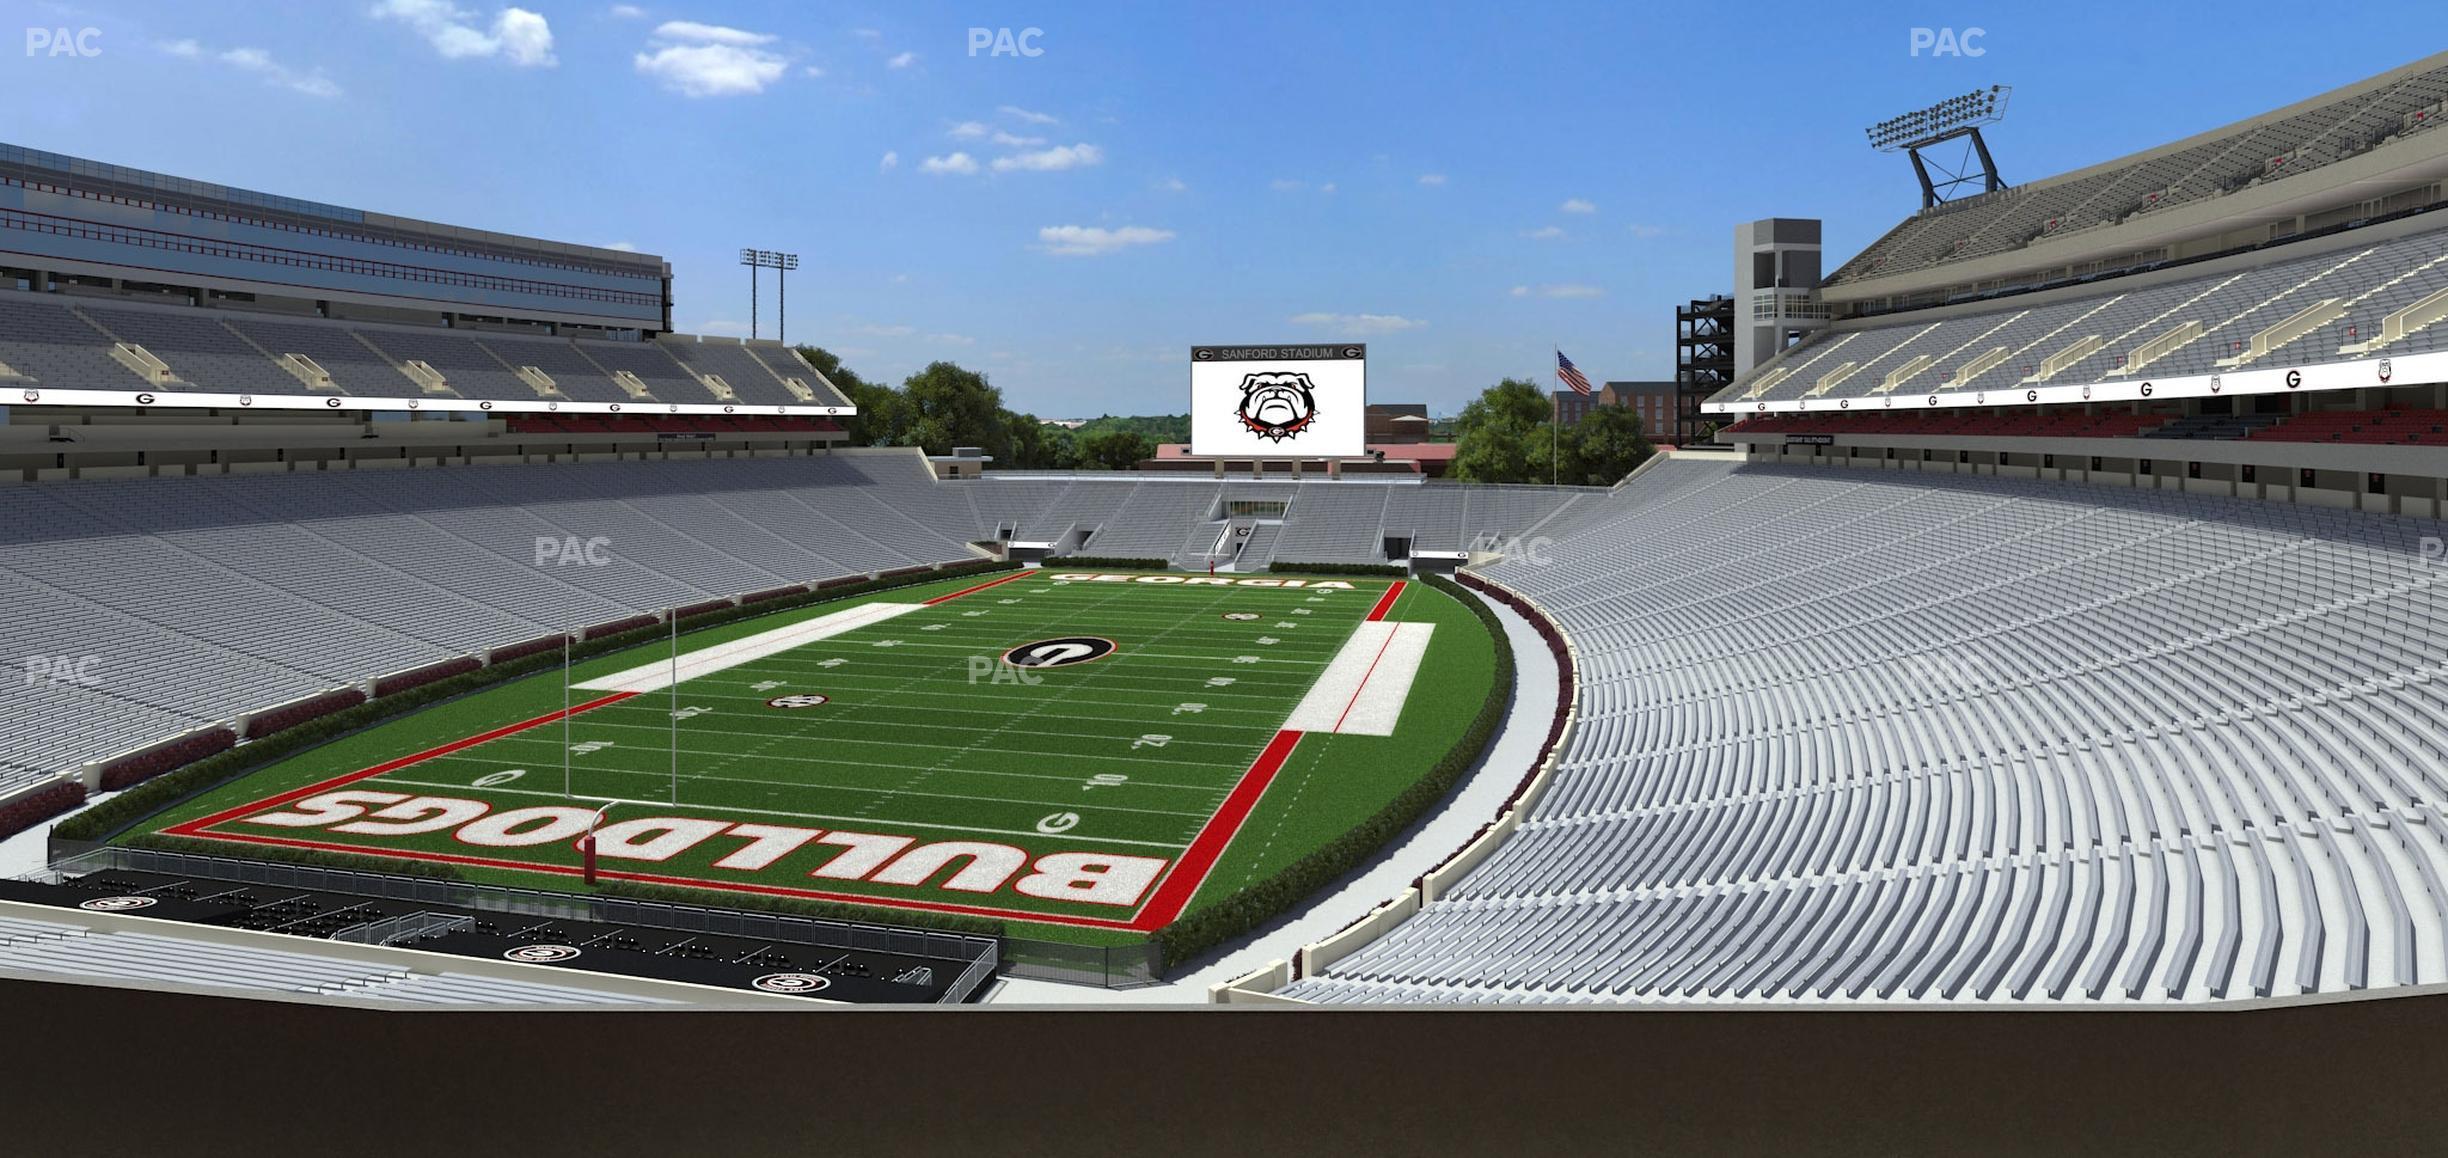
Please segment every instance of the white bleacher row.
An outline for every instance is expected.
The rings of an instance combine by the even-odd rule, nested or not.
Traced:
[[[2448,55],[2397,80],[2358,95],[2342,96],[2286,118],[2263,119],[2193,145],[2082,176],[2036,182],[1925,210],[1901,223],[1829,277],[1832,285],[1983,257],[2187,203],[2217,197],[2251,185],[2292,178],[2398,138],[2435,127],[2448,97]]]
[[[1765,363],[1710,399],[1716,402],[1860,399],[2008,388],[2032,378],[2059,385],[2214,373],[2234,366],[2310,364],[2364,355],[2363,345],[2380,336],[2388,319],[2448,290],[2448,225],[2400,238],[2268,263],[2242,272],[2209,274],[2138,289],[2104,292],[2037,305],[2011,304],[1936,321],[1907,319],[1823,334]],[[2398,355],[2448,348],[2448,325],[2425,324],[2369,353]],[[2316,306],[2309,329],[2289,338],[2288,322]],[[2274,330],[2256,352],[2254,338]]]
[[[264,949],[172,935],[101,931],[67,923],[0,916],[0,970],[148,983],[169,982],[243,991],[330,995],[420,1005],[636,1006],[677,1004],[670,1000],[564,985],[522,982],[452,972],[418,973],[324,954]]]
[[[1487,573],[1544,605],[1576,644],[1582,680],[1579,722],[1546,796],[1495,854],[1413,918],[1288,992],[1313,1001],[2188,1001],[2448,982],[2448,572],[2418,549],[2442,524],[2288,505],[2004,480],[1867,479],[1838,472],[1673,461],[1562,521],[1544,564],[1507,559]]]
[[[847,406],[847,400],[818,372],[780,344],[668,335],[653,341],[584,340],[480,330],[338,321],[68,295],[0,292],[0,386],[124,391],[290,394],[325,392],[343,396],[424,397],[429,391],[403,367],[421,361],[443,377],[443,396],[529,403],[559,398],[575,402]],[[173,381],[152,381],[111,355],[120,341],[142,348],[169,366]],[[303,355],[330,376],[328,385],[304,383],[281,364],[289,354]],[[558,395],[544,394],[518,373],[525,366],[542,371]],[[614,376],[624,370],[647,392],[637,395]],[[784,380],[795,379],[810,392],[802,398]],[[728,397],[712,388],[710,378],[729,388]]]
[[[852,455],[71,482],[0,488],[0,593],[11,609],[0,627],[0,790],[237,715],[486,648],[696,602],[841,575],[970,558],[967,527],[943,515],[941,489],[916,455]],[[596,566],[561,546],[596,541]]]
[[[1002,532],[1025,541],[1053,541],[1075,528],[1093,533],[1078,553],[1107,557],[1163,558],[1184,566],[1201,566],[1222,531],[1234,501],[1284,502],[1284,515],[1257,528],[1235,562],[1240,570],[1261,570],[1270,561],[1384,563],[1383,538],[1410,538],[1414,550],[1460,550],[1506,543],[1534,529],[1600,488],[1511,487],[1361,482],[1262,483],[1171,478],[1047,478],[990,474],[982,479],[955,485],[954,492],[967,497],[978,538],[991,538]]]

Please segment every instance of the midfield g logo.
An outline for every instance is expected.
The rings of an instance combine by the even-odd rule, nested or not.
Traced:
[[[1305,372],[1261,372],[1245,374],[1241,385],[1242,397],[1237,410],[1238,417],[1246,429],[1264,439],[1282,442],[1297,436],[1313,422],[1315,415],[1312,381]]]
[[[1114,641],[1102,637],[1072,636],[1035,641],[1009,649],[1001,658],[1004,664],[1014,668],[1041,669],[1090,662],[1113,653],[1117,646]]]

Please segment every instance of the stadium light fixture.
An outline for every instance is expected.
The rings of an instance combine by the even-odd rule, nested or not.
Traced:
[[[1864,130],[1869,144],[1880,152],[1909,152],[1924,192],[1924,209],[1946,201],[1965,185],[1978,183],[1986,193],[2003,187],[1979,126],[2002,121],[2012,87],[1993,85],[1879,122]],[[1968,139],[1963,156],[1953,163],[1938,162],[1939,176],[1932,177],[1932,163],[1922,151],[1955,139]]]
[[[751,339],[758,337],[758,314],[757,309],[758,269],[773,268],[777,273],[778,299],[778,340],[786,341],[786,316],[787,302],[786,277],[787,271],[798,268],[800,258],[798,254],[742,247],[740,251],[740,264],[751,268]]]

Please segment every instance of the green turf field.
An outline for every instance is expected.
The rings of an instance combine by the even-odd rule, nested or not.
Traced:
[[[275,764],[147,822],[141,830],[247,846],[299,847],[446,861],[468,876],[536,887],[584,889],[579,836],[594,822],[602,877],[999,917],[1089,942],[1139,935],[1275,869],[1346,830],[1420,775],[1458,739],[1493,679],[1493,644],[1470,611],[1428,586],[1380,579],[1285,579],[1286,586],[1210,585],[1187,577],[1069,580],[1050,570],[906,587],[683,634],[676,650],[653,644],[515,682],[388,723]],[[1435,625],[1391,736],[1284,731],[1288,718],[1373,611],[1391,623]]]

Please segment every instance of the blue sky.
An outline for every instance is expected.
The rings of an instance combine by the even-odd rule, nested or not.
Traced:
[[[1519,5],[559,3],[554,0],[339,0],[323,3],[0,0],[27,25],[98,29],[90,58],[0,50],[0,140],[403,216],[658,253],[674,263],[679,329],[744,334],[750,311],[740,246],[795,250],[790,337],[830,346],[867,377],[894,380],[939,357],[985,370],[1014,406],[1052,418],[1181,410],[1190,344],[1359,337],[1371,343],[1371,396],[1449,412],[1502,375],[1546,377],[1553,343],[1596,379],[1670,377],[1674,305],[1732,287],[1731,227],[1769,214],[1824,218],[1831,267],[1918,205],[1907,163],[1863,144],[1867,123],[1995,82],[2015,86],[2010,114],[1990,139],[2010,182],[2042,177],[2211,128],[2413,60],[2437,46],[2371,33],[2436,23],[2430,4],[2358,3],[2352,25],[2327,32],[2292,6],[2229,4],[2215,20],[2188,6],[1935,4]],[[970,28],[1040,29],[1031,58],[969,54]],[[1913,28],[1980,30],[1978,58],[1911,52]],[[768,276],[762,330],[774,332]]]

